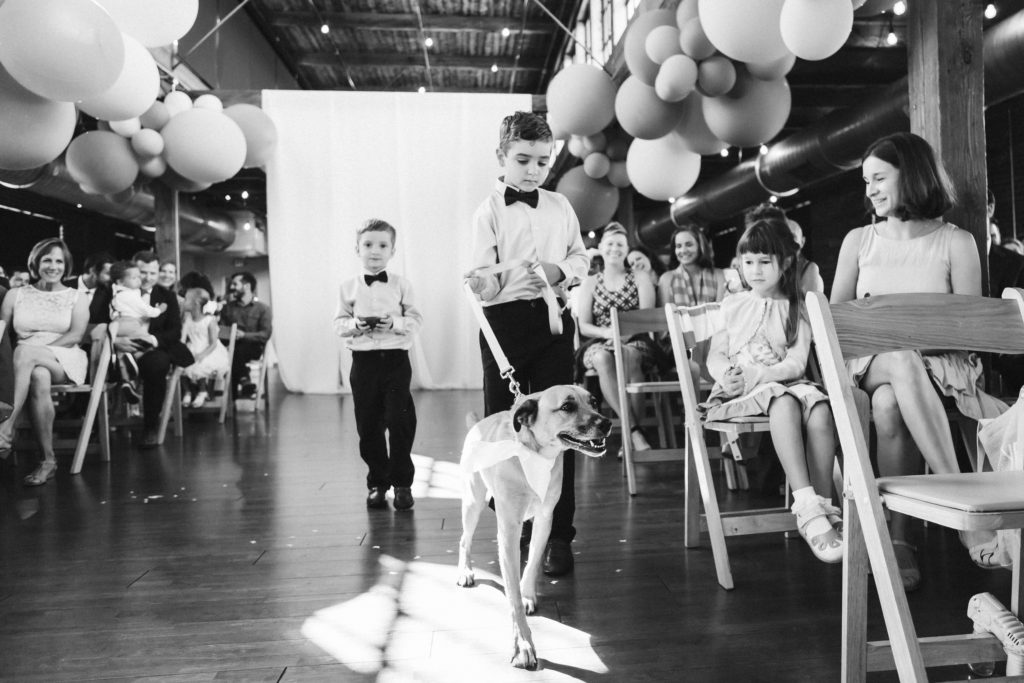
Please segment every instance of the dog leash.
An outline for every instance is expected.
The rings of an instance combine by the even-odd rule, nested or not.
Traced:
[[[508,381],[510,391],[517,402],[523,395],[519,384],[514,376],[515,370],[504,353],[484,313],[482,305],[468,283],[464,281],[463,289],[475,317],[494,358],[498,365],[500,376]],[[531,268],[545,284],[542,294],[548,309],[549,328],[554,336],[562,333],[561,310],[551,285],[547,280],[539,263],[533,264],[525,260],[515,260],[508,262],[480,268],[470,272],[474,275],[492,275],[519,267]]]

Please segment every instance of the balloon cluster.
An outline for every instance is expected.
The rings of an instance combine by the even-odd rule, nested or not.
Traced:
[[[160,102],[160,76],[148,47],[167,45],[185,35],[196,20],[199,0],[3,0],[0,4],[0,154],[0,169],[21,170],[39,167],[53,161],[66,149],[67,170],[86,193],[116,194],[129,189],[140,175],[160,179],[175,188],[195,191],[233,176],[244,166],[264,165],[277,139],[272,121],[257,107],[240,103],[225,109],[217,97],[203,94],[194,101],[184,92],[171,92]],[[79,111],[99,120],[99,130],[87,132],[73,139]]]
[[[586,176],[621,188],[630,185],[650,199],[663,200],[681,195],[691,188],[700,173],[701,155],[716,154],[730,146],[745,147],[760,145],[779,134],[790,114],[791,96],[786,77],[797,57],[816,61],[832,55],[844,44],[852,29],[855,0],[681,0],[675,10],[653,10],[640,15],[630,24],[623,38],[623,54],[630,74],[617,90],[609,76],[595,67],[580,64],[566,67],[550,82],[547,97],[550,119],[569,137],[569,151],[582,159]],[[601,147],[612,142],[607,129],[614,119],[631,138],[624,157],[614,158]],[[578,199],[582,205],[594,200],[588,196]]]

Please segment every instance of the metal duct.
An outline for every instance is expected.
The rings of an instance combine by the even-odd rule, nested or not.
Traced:
[[[855,168],[864,149],[875,139],[894,132],[909,129],[909,98],[907,77],[887,87],[880,95],[852,108],[833,111],[818,122],[769,147],[768,152],[740,165],[677,199],[666,213],[640,226],[637,233],[640,242],[650,247],[664,244],[677,226],[689,221],[712,221],[723,220],[767,199],[772,194],[785,195],[797,189]],[[987,31],[984,37],[985,94],[987,106],[992,105],[1024,92],[1024,78],[1020,66],[1024,61],[1024,11],[1020,11]]]
[[[155,225],[155,199],[148,187],[131,188],[115,196],[95,195],[85,193],[71,177],[61,158],[41,168],[28,171],[0,171],[0,182],[10,187],[26,190],[67,203],[81,204],[83,208],[114,218],[139,225]],[[185,194],[179,192],[179,225],[181,241],[210,251],[222,251],[234,242],[238,226],[230,213],[213,210],[194,202]]]

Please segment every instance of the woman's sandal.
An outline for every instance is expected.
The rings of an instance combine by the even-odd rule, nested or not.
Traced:
[[[49,480],[55,477],[57,469],[57,462],[43,461],[33,472],[25,477],[23,481],[25,486],[38,486],[46,484]]]
[[[917,547],[903,540],[894,539],[892,542],[897,561],[900,576],[905,592],[911,592],[918,589],[922,578],[920,570],[917,564],[916,557]],[[909,557],[909,564],[901,563],[900,558],[901,554],[904,557]],[[901,553],[897,552],[897,548],[904,548],[910,551]]]
[[[842,536],[834,527],[827,532],[811,537],[807,536],[807,527],[812,520],[822,516],[831,521],[826,510],[819,500],[814,500],[800,507],[794,506],[792,510],[797,519],[798,531],[807,543],[816,557],[820,560],[827,563],[838,563],[842,561],[844,553],[844,544]]]

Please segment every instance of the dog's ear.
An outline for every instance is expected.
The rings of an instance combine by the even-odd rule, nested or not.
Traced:
[[[537,417],[539,405],[537,399],[525,399],[516,409],[513,416],[513,427],[517,433],[522,425],[531,426]]]

